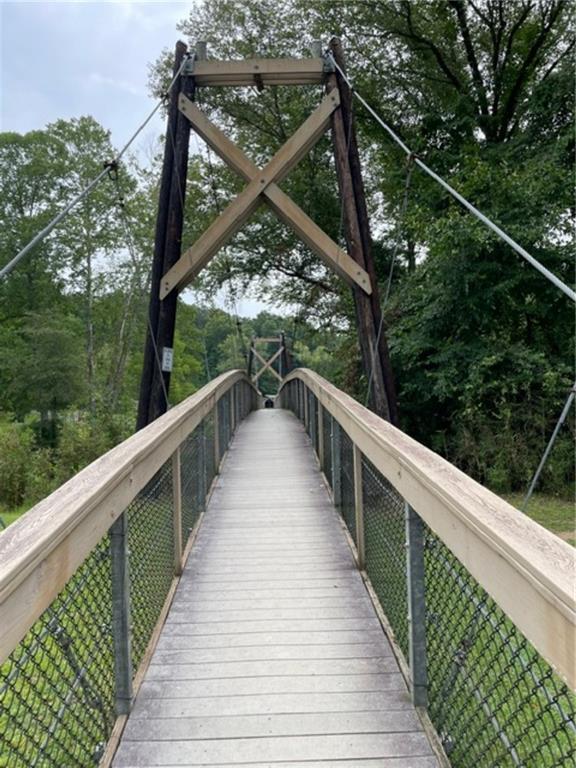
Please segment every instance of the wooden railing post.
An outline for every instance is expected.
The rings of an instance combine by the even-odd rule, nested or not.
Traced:
[[[355,510],[356,540],[358,559],[358,566],[360,570],[365,570],[365,551],[364,528],[364,515],[362,471],[362,454],[359,448],[354,443],[353,448],[353,464],[354,486]]]
[[[182,555],[183,551],[182,532],[182,504],[181,481],[181,456],[180,445],[172,455],[172,475],[173,497],[173,519],[174,541],[174,571],[176,576],[180,576],[182,572]]]
[[[303,383],[303,418],[303,422],[307,432],[309,428],[309,394],[308,390]]]
[[[114,656],[115,697],[115,710],[117,715],[127,714],[131,711],[133,693],[132,684],[131,627],[130,592],[128,537],[128,516],[125,511],[112,525],[109,532],[110,540],[112,600],[112,625]]]
[[[323,425],[324,413],[324,409],[318,398],[317,403],[317,417],[318,425],[317,423],[318,433],[318,458],[321,471],[324,467],[325,450],[324,445],[324,430]]]
[[[411,693],[414,706],[427,707],[427,664],[425,598],[424,543],[423,523],[420,517],[406,501],[405,503],[407,570],[408,625],[409,629],[409,660],[411,679]]]
[[[337,508],[341,506],[341,451],[340,426],[334,417],[332,417],[331,424],[331,449],[332,471],[332,487],[334,504]]]

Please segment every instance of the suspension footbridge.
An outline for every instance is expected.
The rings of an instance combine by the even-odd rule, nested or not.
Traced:
[[[302,59],[210,62],[202,46],[189,58],[178,45],[168,111],[169,132],[162,179],[137,432],[77,474],[0,535],[0,767],[54,768],[239,765],[284,768],[431,768],[435,766],[561,767],[575,765],[575,658],[574,549],[396,427],[397,415],[350,105],[352,97],[337,43],[331,55]],[[310,370],[290,368],[283,336],[273,359],[265,360],[252,342],[251,352],[263,368],[226,372],[174,408],[168,402],[177,295],[262,203],[266,205],[352,288],[364,371],[370,382],[370,410]],[[321,103],[262,169],[255,166],[193,102],[195,88],[324,84]],[[245,188],[186,252],[181,249],[188,137],[193,128],[246,183]],[[331,126],[348,249],[333,242],[277,185]],[[280,383],[273,409],[256,386],[261,372],[272,369]],[[507,243],[572,299],[574,294],[507,236]],[[24,249],[0,274],[7,274],[29,250]]]

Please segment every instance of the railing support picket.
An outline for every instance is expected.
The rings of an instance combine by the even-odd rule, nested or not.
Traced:
[[[325,449],[324,448],[324,430],[323,426],[324,414],[324,408],[318,399],[317,406],[317,418],[318,440],[318,458],[321,470],[324,470]]]
[[[206,506],[206,501],[208,488],[207,477],[206,437],[205,424],[203,420],[198,427],[201,437],[201,448],[199,458],[199,464],[200,464],[198,473],[199,477],[200,494],[200,505],[202,510],[204,510]]]
[[[423,522],[413,508],[406,502],[405,507],[406,535],[408,611],[409,647],[409,661],[411,677],[411,693],[414,706],[427,707],[427,664],[425,598],[424,543]]]
[[[353,448],[353,464],[354,486],[355,510],[356,541],[358,560],[358,566],[360,570],[364,570],[365,566],[365,551],[364,528],[364,523],[362,469],[362,454],[359,448],[354,443]]]
[[[180,447],[178,447],[172,456],[172,475],[173,497],[173,520],[174,542],[174,572],[176,576],[180,576],[182,572],[182,555],[183,551],[182,532],[182,503],[181,480],[181,458]]]
[[[214,442],[214,473],[217,474],[219,473],[220,458],[219,433],[219,406],[217,401],[213,407],[213,420]]]
[[[332,487],[334,504],[337,508],[341,506],[342,497],[341,490],[341,450],[340,427],[337,421],[332,416],[331,423],[331,447],[332,469]]]
[[[127,714],[131,711],[133,693],[132,684],[131,627],[129,562],[128,539],[128,513],[123,513],[113,524],[110,529],[111,574],[112,584],[112,625],[114,653],[115,699],[115,708],[117,716]]]

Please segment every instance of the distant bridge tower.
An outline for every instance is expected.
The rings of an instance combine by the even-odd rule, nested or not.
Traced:
[[[267,371],[273,374],[280,382],[291,370],[291,359],[286,344],[284,332],[277,337],[252,337],[249,350],[248,361],[248,374],[255,385],[260,389],[259,384],[260,377]],[[277,349],[266,357],[264,353],[258,350],[256,346],[264,344],[269,345],[277,345]],[[260,364],[261,367],[253,372],[253,366]]]

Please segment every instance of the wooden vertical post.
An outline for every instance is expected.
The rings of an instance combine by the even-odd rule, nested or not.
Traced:
[[[343,203],[345,231],[349,254],[370,276],[372,293],[369,297],[358,287],[353,288],[357,325],[364,369],[367,379],[371,379],[370,407],[379,415],[394,424],[398,423],[394,380],[392,374],[384,327],[378,339],[381,317],[380,301],[375,268],[371,248],[371,240],[358,150],[353,119],[350,89],[337,71],[327,78],[327,91],[339,89],[341,105],[332,115],[332,131],[335,159],[340,193]],[[336,62],[344,71],[345,67],[341,42],[334,38],[329,45]]]
[[[160,305],[159,293],[161,280],[164,273],[164,255],[174,163],[174,144],[169,140],[170,132],[174,131],[178,118],[178,89],[175,84],[170,94],[168,111],[163,163],[160,184],[152,266],[149,308],[149,324],[147,330],[141,379],[137,423],[138,430],[150,423],[149,413],[153,374],[159,364],[156,358],[155,344],[158,328]],[[185,44],[179,41],[176,45],[173,72],[174,77],[179,70],[187,50]]]
[[[178,295],[175,290],[162,301],[158,298],[162,277],[180,259],[188,158],[190,123],[178,109],[178,98],[180,90],[193,99],[193,78],[181,76],[172,89],[168,114],[167,129],[155,242],[150,301],[150,325],[148,329],[138,411],[137,429],[143,427],[165,412],[168,408],[167,395],[169,391],[171,370],[165,350],[173,350],[175,325]],[[173,74],[178,73],[187,51],[185,43],[177,42]]]
[[[364,527],[363,481],[362,472],[362,454],[356,443],[353,446],[353,463],[354,485],[355,509],[356,542],[358,558],[358,566],[360,570],[364,570],[365,566],[365,550]]]
[[[173,496],[173,516],[174,538],[174,571],[176,576],[180,576],[182,572],[182,555],[183,551],[182,532],[182,504],[181,481],[181,458],[180,447],[178,447],[172,456],[172,474]]]

